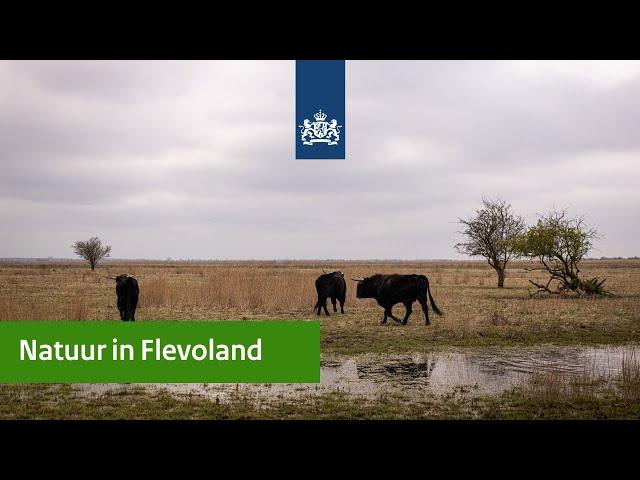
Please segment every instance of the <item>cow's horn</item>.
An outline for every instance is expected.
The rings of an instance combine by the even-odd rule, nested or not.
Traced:
[[[322,270],[325,275],[327,273],[323,268]]]
[[[359,282],[365,280],[363,279],[365,278],[361,277],[357,279],[352,278],[353,281],[355,281]]]
[[[107,276],[104,278],[110,279],[114,279],[114,280],[118,277],[111,276]]]

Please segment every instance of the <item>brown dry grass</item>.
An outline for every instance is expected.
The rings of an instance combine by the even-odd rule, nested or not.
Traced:
[[[408,326],[379,325],[382,313],[375,301],[355,299],[355,282],[348,281],[346,315],[321,316],[323,352],[352,353],[379,351],[419,350],[440,345],[483,345],[551,342],[556,343],[620,343],[640,340],[640,261],[634,260],[587,261],[584,266],[584,276],[608,277],[608,288],[616,293],[615,297],[590,299],[530,298],[527,291],[529,278],[535,279],[535,275],[524,270],[524,264],[513,264],[509,270],[505,289],[496,288],[496,274],[483,262],[318,262],[310,261],[268,262],[150,262],[108,263],[93,274],[83,264],[76,262],[36,264],[0,262],[0,320],[77,320],[118,321],[114,282],[103,276],[127,272],[138,277],[141,293],[136,319],[140,321],[167,320],[252,319],[318,319],[312,312],[316,298],[314,280],[323,270],[341,269],[349,277],[365,276],[375,273],[423,273],[430,278],[434,299],[446,315],[441,317],[432,316],[432,326],[425,327],[421,311],[416,304]],[[398,304],[395,311],[401,317],[404,313],[404,308]]]
[[[637,351],[633,351],[622,358],[621,373],[621,388],[625,398],[629,400],[640,401],[640,356]]]
[[[558,370],[552,370],[549,373],[534,375],[521,386],[524,397],[530,400],[534,400],[544,406],[548,406],[570,399],[594,399],[597,393],[596,386],[596,378],[589,375],[587,372],[582,376],[578,378],[572,378],[563,374]]]
[[[624,354],[620,373],[612,377],[600,377],[593,371],[586,370],[580,375],[576,376],[565,374],[556,368],[546,373],[531,375],[522,379],[521,383],[512,390],[504,393],[500,398],[490,401],[490,418],[525,418],[538,419],[587,418],[596,419],[619,418],[632,418],[637,419],[640,414],[640,358],[634,349],[630,352]]]

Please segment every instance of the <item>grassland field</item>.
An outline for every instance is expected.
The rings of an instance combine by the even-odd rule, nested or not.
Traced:
[[[325,358],[365,354],[395,354],[428,352],[440,349],[476,349],[546,345],[619,345],[640,343],[640,260],[586,260],[582,268],[584,277],[607,277],[607,287],[615,296],[595,298],[552,298],[529,295],[529,279],[543,280],[543,273],[527,271],[528,263],[511,262],[503,290],[498,288],[496,273],[484,262],[424,261],[404,262],[364,261],[160,262],[145,261],[105,262],[93,273],[81,261],[30,262],[0,261],[0,320],[119,321],[114,282],[104,277],[127,272],[137,278],[141,289],[136,321],[184,320],[321,320],[321,355]],[[574,388],[575,380],[539,379],[496,397],[476,399],[453,395],[401,402],[389,397],[370,402],[337,392],[313,396],[305,400],[283,399],[264,409],[245,396],[223,404],[200,398],[177,399],[165,393],[152,393],[133,388],[123,393],[88,399],[75,394],[73,386],[54,385],[0,386],[0,418],[640,418],[640,368],[629,366],[626,379],[621,379],[622,389],[604,385],[592,378],[582,382],[581,388]],[[314,280],[324,271],[343,270],[347,279],[378,273],[420,273],[428,276],[437,306],[445,313],[442,317],[431,315],[432,324],[426,327],[421,310],[416,307],[406,327],[390,322],[381,326],[382,310],[374,300],[355,298],[355,283],[349,280],[344,314],[315,316],[313,309],[316,299]],[[394,308],[396,316],[404,315],[403,305]]]

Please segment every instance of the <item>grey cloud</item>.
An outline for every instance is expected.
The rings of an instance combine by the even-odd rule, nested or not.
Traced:
[[[295,161],[294,156],[294,62],[0,62],[0,256],[70,256],[70,242],[95,233],[113,244],[116,257],[249,258],[453,258],[457,217],[471,213],[483,196],[506,198],[532,222],[538,213],[552,206],[567,206],[575,213],[583,213],[606,234],[598,246],[603,255],[636,255],[632,240],[640,233],[629,217],[639,215],[640,156],[640,64],[477,62],[349,62],[347,72],[347,161]]]

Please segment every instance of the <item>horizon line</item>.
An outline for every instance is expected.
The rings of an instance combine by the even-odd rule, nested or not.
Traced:
[[[111,257],[101,260],[101,263],[107,263],[133,261],[138,262],[162,262],[166,263],[173,262],[299,262],[303,261],[324,262],[440,262],[444,261],[453,262],[486,262],[486,260],[481,258],[413,258],[409,259],[393,258],[355,258],[351,259],[341,258],[264,258],[266,259],[252,258],[241,259],[237,258],[176,258],[168,257],[164,259],[158,258],[149,258]],[[81,258],[63,257],[0,257],[0,262],[9,261],[63,261],[83,263],[87,261]],[[582,260],[627,260],[640,259],[639,255],[625,257],[617,256],[586,257]],[[528,259],[513,259],[510,261],[528,261]]]

